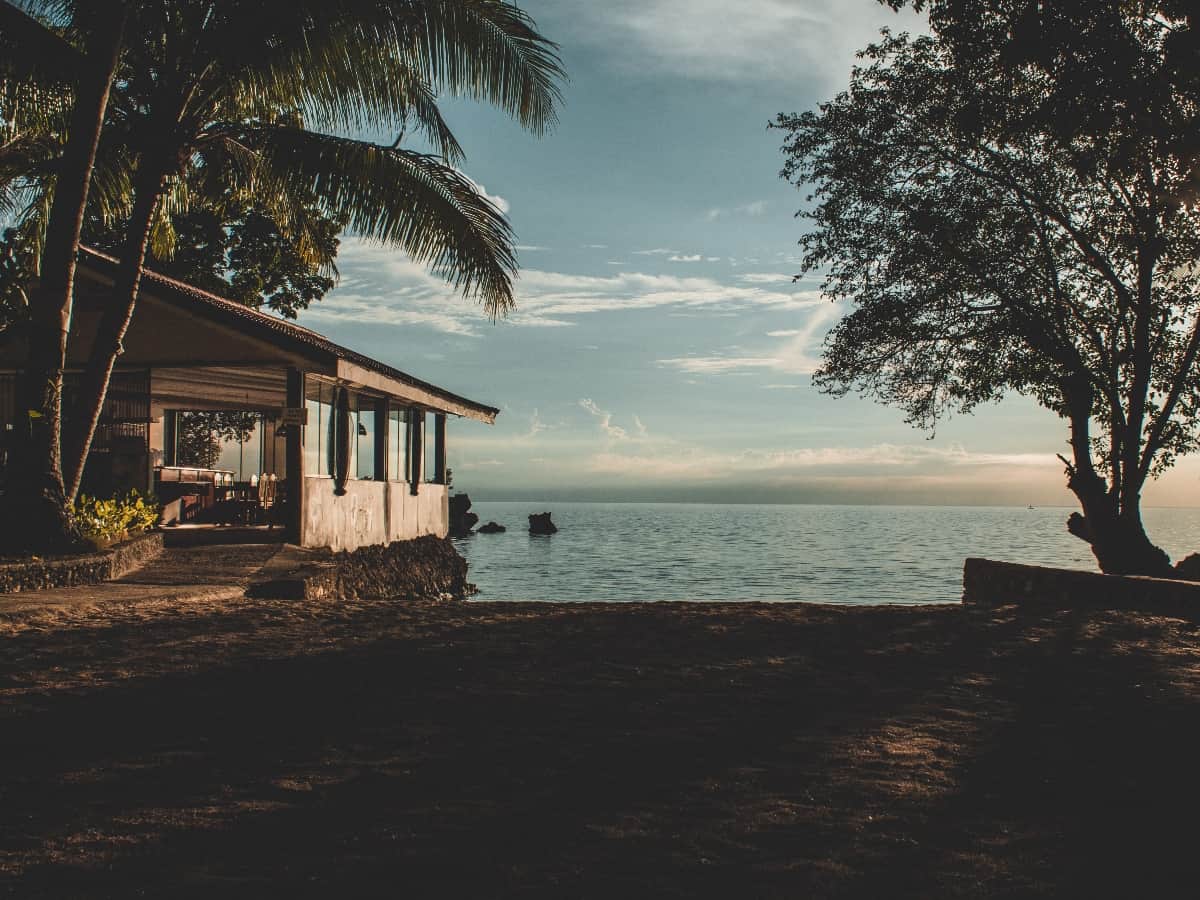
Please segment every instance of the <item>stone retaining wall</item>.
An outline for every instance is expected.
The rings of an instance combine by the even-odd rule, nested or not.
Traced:
[[[969,557],[964,564],[964,604],[988,607],[1013,603],[1050,608],[1105,608],[1150,611],[1169,615],[1192,616],[1200,614],[1200,582],[1132,576],[1105,575],[1101,573],[1017,564]]]
[[[403,600],[426,599],[465,599],[474,589],[466,580],[467,564],[448,538],[425,536],[416,539],[362,547],[355,550],[332,553],[292,547],[281,555],[283,563],[293,560],[287,572],[277,564],[249,589],[250,596],[268,599],[321,600],[389,599]]]
[[[150,532],[96,553],[69,557],[61,557],[0,564],[0,594],[43,589],[96,584],[119,577],[158,555],[164,546],[161,532]]]

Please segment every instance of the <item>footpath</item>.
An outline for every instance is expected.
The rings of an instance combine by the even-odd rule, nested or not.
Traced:
[[[0,595],[0,619],[37,613],[64,611],[78,612],[112,604],[144,603],[151,604],[197,601],[218,601],[241,597],[252,580],[283,547],[280,543],[218,544],[164,548],[162,553],[139,568],[115,580],[94,585],[59,588]]]

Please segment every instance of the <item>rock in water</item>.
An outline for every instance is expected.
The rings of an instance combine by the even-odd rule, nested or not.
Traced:
[[[449,532],[451,537],[461,537],[471,534],[471,529],[478,521],[478,516],[470,511],[471,501],[466,493],[452,495],[449,499]]]
[[[556,533],[558,529],[552,521],[550,512],[543,512],[545,513],[529,514],[529,532],[532,534],[547,535]]]
[[[506,531],[505,527],[493,521],[490,521],[478,529],[478,533],[485,533],[489,534],[494,533],[502,533]]]

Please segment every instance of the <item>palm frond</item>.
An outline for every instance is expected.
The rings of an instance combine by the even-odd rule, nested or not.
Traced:
[[[514,306],[512,280],[517,265],[511,230],[501,211],[485,197],[467,177],[435,156],[360,141],[278,126],[260,126],[246,132],[246,143],[258,147],[263,157],[259,180],[284,192],[308,192],[328,213],[345,221],[350,232],[399,247],[416,260],[429,265],[466,296],[480,301],[493,319]]]
[[[26,2],[12,3],[7,0],[0,0],[0,74],[19,79],[35,79],[44,83],[71,83],[83,69],[83,54],[65,37],[61,28],[54,27],[49,23],[61,19],[67,10],[64,4],[49,2]]]
[[[496,105],[538,134],[554,123],[561,98],[557,82],[565,78],[556,45],[539,34],[530,18],[517,7],[498,0],[263,0],[252,5],[264,28],[247,29],[245,7],[232,3],[224,17],[212,20],[203,44],[223,61],[221,71],[211,70],[213,80],[232,79],[258,108],[247,110],[251,117],[289,103],[304,109],[314,128],[390,131],[410,117],[448,159],[458,158],[457,144],[435,107],[439,91],[468,96]]]

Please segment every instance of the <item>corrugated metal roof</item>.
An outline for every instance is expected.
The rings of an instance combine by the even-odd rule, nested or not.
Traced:
[[[170,302],[182,302],[192,309],[210,311],[220,317],[238,322],[239,327],[248,326],[254,335],[268,340],[299,345],[301,352],[314,350],[338,360],[344,360],[483,414],[493,417],[499,413],[499,409],[476,402],[414,377],[398,369],[338,344],[318,333],[289,321],[206,291],[148,268],[143,268],[143,282],[152,285],[155,295]],[[116,258],[88,247],[81,247],[81,262],[112,277],[119,262]]]

